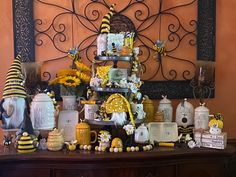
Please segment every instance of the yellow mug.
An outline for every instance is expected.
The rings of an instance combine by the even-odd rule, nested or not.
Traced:
[[[76,139],[78,144],[83,145],[89,145],[95,143],[97,140],[97,135],[96,131],[92,131],[90,130],[90,126],[86,123],[84,122],[80,122],[82,123],[77,124],[76,129]],[[91,141],[91,136],[92,132],[94,135],[94,139],[95,140]]]

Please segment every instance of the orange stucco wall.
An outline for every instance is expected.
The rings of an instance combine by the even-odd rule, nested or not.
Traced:
[[[235,121],[236,111],[234,103],[236,97],[236,82],[234,79],[236,72],[235,65],[236,67],[236,56],[235,52],[236,40],[236,32],[235,28],[236,14],[234,8],[236,5],[236,1],[229,1],[217,0],[217,6],[216,41],[216,91],[214,99],[207,100],[207,105],[210,109],[211,113],[220,112],[224,115],[224,129],[228,134],[228,138],[236,138],[236,132],[235,128],[236,120]],[[0,66],[0,94],[1,96],[4,85],[5,77],[7,70],[13,59],[13,40],[12,17],[12,1],[3,0],[5,1],[0,1],[0,56],[1,63]],[[195,105],[193,106],[198,106],[198,100],[189,100]],[[180,100],[173,100],[174,109]]]

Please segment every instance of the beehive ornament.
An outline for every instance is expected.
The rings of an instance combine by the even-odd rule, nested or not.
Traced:
[[[38,139],[34,138],[31,136],[26,132],[24,132],[20,138],[17,143],[18,144],[17,147],[17,152],[22,153],[30,153],[36,151],[38,145],[37,140]]]

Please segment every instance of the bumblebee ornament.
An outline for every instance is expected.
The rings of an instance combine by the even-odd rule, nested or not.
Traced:
[[[77,140],[73,140],[69,142],[65,142],[66,146],[69,151],[73,151],[76,150]]]
[[[9,147],[10,146],[12,142],[13,136],[9,135],[4,135],[3,144],[4,146]]]
[[[161,59],[162,56],[166,56],[166,53],[165,42],[158,39],[155,43],[155,46],[154,44],[153,49],[156,53],[158,59]]]
[[[33,152],[37,150],[38,144],[37,138],[31,135],[30,135],[26,132],[24,132],[20,137],[18,141],[17,142],[17,152],[22,153],[29,153]]]
[[[79,59],[79,53],[78,48],[70,48],[70,50],[68,52],[68,57],[70,58],[74,61],[80,60]]]

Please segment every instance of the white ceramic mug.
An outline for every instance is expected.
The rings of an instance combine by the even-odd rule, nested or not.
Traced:
[[[84,113],[85,119],[92,120],[94,120],[96,117],[96,113],[98,110],[98,105],[94,104],[85,104],[84,107]]]

